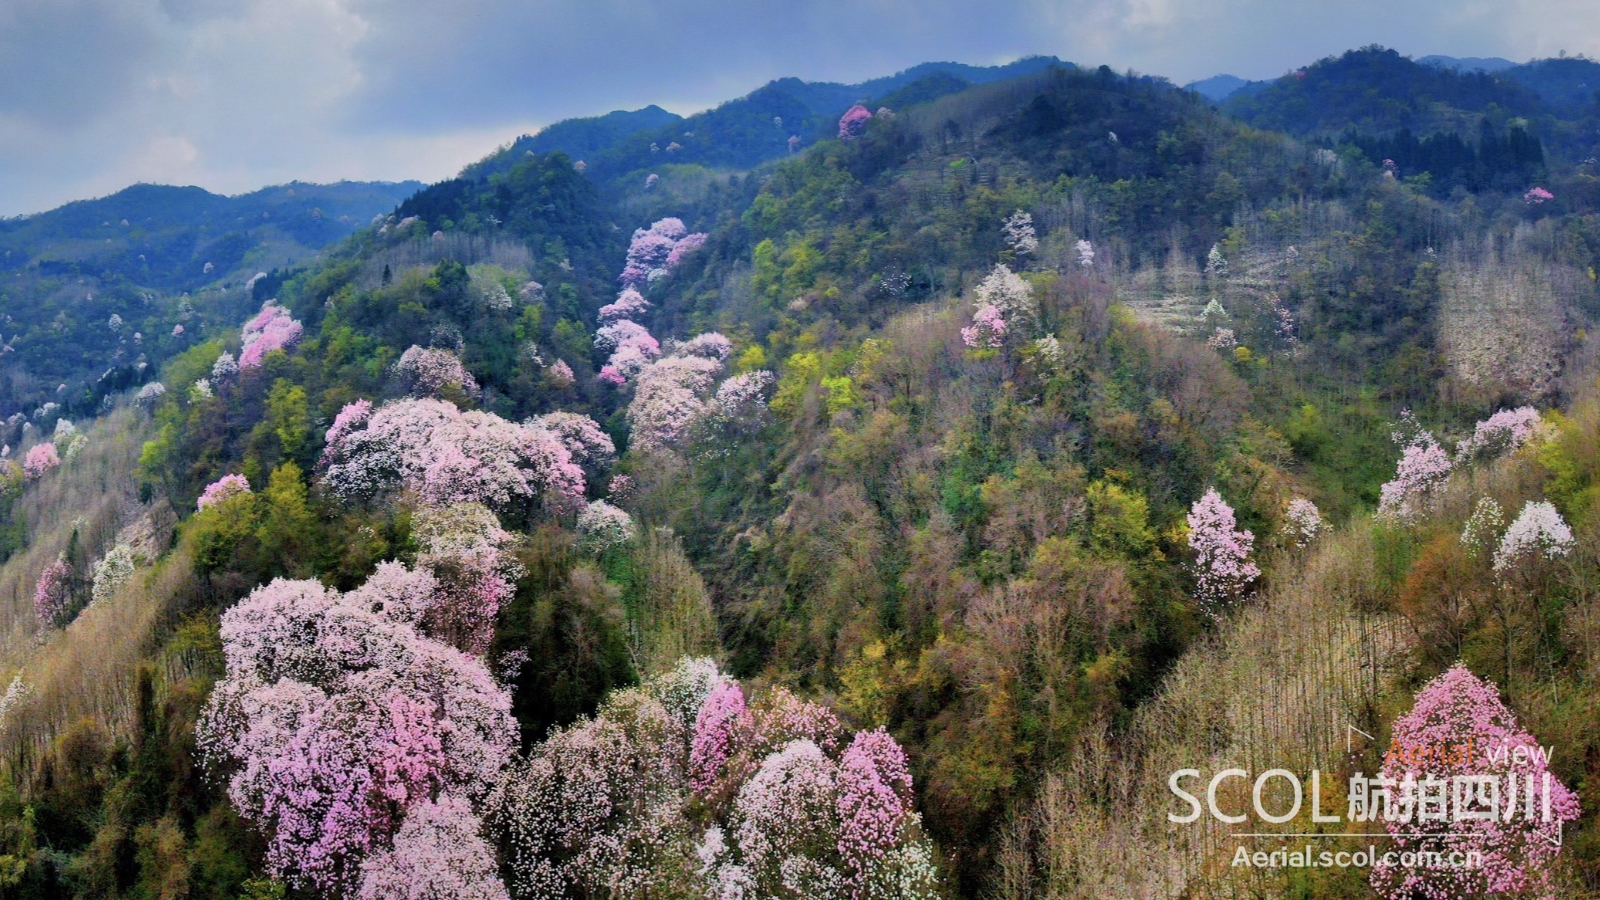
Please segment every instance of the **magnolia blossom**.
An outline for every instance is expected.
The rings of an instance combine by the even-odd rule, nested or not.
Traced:
[[[596,469],[606,468],[615,461],[616,451],[615,444],[598,423],[588,416],[562,411],[545,414],[530,421],[558,436],[568,450],[573,460],[582,465]]]
[[[667,257],[665,268],[669,271],[676,267],[687,255],[702,248],[705,244],[709,237],[706,233],[696,232],[683,236],[675,245]]]
[[[1237,346],[1237,338],[1233,329],[1217,327],[1206,341],[1208,348],[1221,352],[1229,352]]]
[[[1095,255],[1095,251],[1091,242],[1085,239],[1080,239],[1075,244],[1075,249],[1077,253],[1080,267],[1084,268],[1088,268],[1092,267]]]
[[[296,889],[344,895],[364,881],[363,860],[393,836],[395,853],[426,845],[426,833],[442,826],[425,805],[441,794],[480,803],[510,757],[517,739],[508,696],[480,660],[424,636],[412,624],[393,618],[360,591],[343,595],[316,582],[277,580],[259,589],[222,615],[221,631],[227,674],[214,690],[196,732],[202,754],[211,769],[226,775],[229,798],[240,815],[265,835],[267,870]],[[407,862],[379,856],[373,872],[393,872]],[[402,840],[409,811],[419,808],[421,818]]]
[[[179,337],[184,334],[185,330],[182,324],[176,324],[171,333],[171,337]]]
[[[594,341],[596,348],[605,351],[614,350],[624,345],[644,340],[655,341],[645,327],[631,320],[623,319],[603,325],[596,331]]]
[[[621,292],[615,302],[601,307],[598,314],[600,323],[605,324],[624,319],[634,319],[644,314],[652,305],[636,288],[628,287]]]
[[[740,374],[728,379],[719,385],[712,402],[712,407],[717,415],[727,420],[746,420],[760,416],[767,408],[766,395],[776,380],[775,374],[764,369]]]
[[[560,387],[564,388],[572,386],[575,382],[575,375],[570,365],[563,360],[557,359],[551,366],[548,372],[549,377]]]
[[[1251,531],[1237,529],[1234,511],[1220,496],[1215,489],[1210,489],[1193,505],[1187,517],[1189,531],[1188,542],[1195,555],[1196,596],[1203,609],[1218,617],[1226,605],[1240,597],[1261,572],[1250,559],[1254,538]]]
[[[719,361],[693,356],[672,356],[649,364],[639,371],[635,396],[627,411],[635,446],[644,450],[661,450],[680,444],[687,438],[691,425],[704,414],[707,408],[705,397],[722,365]]]
[[[375,410],[367,400],[349,404],[330,427],[322,459],[323,481],[334,495],[353,500],[396,489],[414,490],[427,502],[438,505],[475,501],[500,510],[515,502],[542,501],[564,508],[583,498],[585,476],[558,435],[537,424],[518,425],[483,411],[462,411],[446,401],[427,399],[393,401]]]
[[[268,353],[292,346],[300,337],[303,331],[302,325],[291,317],[288,311],[276,305],[275,301],[267,301],[257,315],[246,323],[241,334],[243,347],[238,364],[241,369],[259,367]]]
[[[1302,498],[1296,498],[1289,503],[1285,515],[1283,529],[1284,536],[1294,547],[1302,549],[1310,545],[1321,531],[1323,523],[1319,510],[1312,501]]]
[[[838,136],[840,140],[852,140],[864,133],[867,121],[873,117],[873,113],[863,105],[858,103],[845,112],[839,121]]]
[[[1488,418],[1477,423],[1473,434],[1457,446],[1457,460],[1462,462],[1480,457],[1498,457],[1517,450],[1538,432],[1542,425],[1542,420],[1538,411],[1529,405],[1515,409],[1498,411]]]
[[[1424,897],[1520,896],[1550,898],[1557,896],[1549,868],[1558,852],[1562,823],[1580,817],[1579,798],[1548,771],[1548,761],[1533,735],[1523,731],[1493,685],[1474,676],[1464,665],[1458,664],[1420,689],[1410,712],[1394,721],[1391,744],[1412,752],[1388,755],[1379,775],[1388,780],[1397,809],[1413,809],[1436,789],[1441,797],[1457,777],[1478,778],[1493,783],[1501,816],[1384,816],[1384,825],[1400,853],[1478,854],[1479,866],[1401,866],[1380,855],[1370,874],[1371,885],[1384,900]],[[1424,758],[1417,751],[1435,750]],[[1451,752],[1467,746],[1472,752]]]
[[[636,532],[634,522],[628,513],[603,500],[597,500],[590,503],[578,516],[577,525],[585,549],[597,554],[632,540]]]
[[[732,352],[732,343],[728,338],[718,332],[706,332],[673,346],[672,351],[674,356],[697,356],[718,361],[725,361]]]
[[[1473,512],[1465,524],[1461,537],[1461,541],[1468,556],[1476,559],[1484,550],[1497,544],[1500,530],[1505,524],[1505,514],[1500,504],[1493,497],[1483,497],[1478,500]]]
[[[962,340],[965,345],[972,348],[998,348],[1003,347],[1007,331],[1007,325],[1003,313],[994,305],[984,305],[974,313],[973,324],[961,329]]]
[[[1493,559],[1493,568],[1497,575],[1505,575],[1524,559],[1540,556],[1548,560],[1566,556],[1574,545],[1574,537],[1568,525],[1553,505],[1546,501],[1528,501],[1515,521],[1511,524],[1502,537]]]
[[[234,357],[231,353],[224,351],[217,358],[212,368],[211,380],[215,383],[223,382],[239,373],[239,366]]]
[[[245,476],[238,474],[228,474],[207,486],[197,500],[197,509],[202,510],[222,502],[234,496],[251,493],[251,489]]]
[[[1032,253],[1038,249],[1038,241],[1030,214],[1020,209],[1010,215],[1002,224],[1002,233],[1008,247],[1018,254]]]
[[[481,836],[482,822],[467,801],[447,794],[436,801],[425,800],[410,810],[395,836],[391,848],[374,853],[362,866],[358,900],[509,900],[509,895],[497,874],[494,850]]]
[[[132,578],[135,570],[135,562],[131,551],[127,546],[119,544],[110,549],[93,567],[91,594],[91,602],[98,604],[108,600],[125,584]]]
[[[32,446],[26,455],[24,463],[24,474],[30,480],[39,478],[60,465],[60,460],[54,443],[46,442]]]
[[[152,404],[166,393],[166,387],[160,382],[150,382],[141,387],[135,397],[135,401],[142,405]]]
[[[426,349],[413,344],[394,365],[394,373],[412,394],[422,396],[437,396],[447,388],[458,389],[469,395],[477,393],[478,386],[472,375],[453,352],[443,349]]]
[[[1421,511],[1421,505],[1447,478],[1452,468],[1450,457],[1429,433],[1421,431],[1403,449],[1395,478],[1383,485],[1380,490],[1380,502],[1377,514],[1380,518],[1402,523],[1411,522]]]
[[[1524,194],[1523,198],[1526,203],[1530,205],[1537,205],[1554,199],[1554,194],[1542,187],[1537,186],[1532,188]]]
[[[34,604],[36,621],[41,629],[48,629],[61,623],[71,599],[71,569],[63,558],[58,556],[57,560],[45,567],[38,579],[34,596]]]
[[[682,221],[674,216],[654,222],[649,229],[638,229],[633,234],[624,268],[619,278],[624,287],[638,288],[668,274],[684,254],[702,246],[707,236],[700,234],[689,234]],[[682,252],[674,255],[680,244],[686,244]]]
[[[1031,323],[1038,314],[1032,289],[1025,280],[1003,264],[997,264],[991,272],[976,288],[977,305],[993,307],[1009,321]]]

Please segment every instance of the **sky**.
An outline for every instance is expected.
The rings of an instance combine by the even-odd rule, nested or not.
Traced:
[[[1519,61],[1565,53],[1600,57],[1600,5],[1591,0],[835,0],[171,0],[0,0],[0,216],[26,214],[144,182],[197,185],[230,195],[292,180],[440,180],[519,135],[560,119],[655,103],[682,114],[714,106],[781,76],[852,83],[937,59],[991,65],[1034,54],[1167,76],[1179,84],[1225,72],[1248,78],[1272,77],[1330,54],[1376,42],[1410,55],[1499,56]]]

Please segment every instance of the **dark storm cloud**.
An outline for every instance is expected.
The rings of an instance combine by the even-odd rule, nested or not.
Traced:
[[[815,0],[681,0],[671,4],[597,0],[5,0],[0,3],[0,214],[25,213],[144,180],[191,183],[231,192],[295,178],[440,178],[518,134],[560,118],[657,103],[685,113],[743,94],[772,78],[793,75],[816,80],[857,81],[937,58],[989,64],[1035,53],[1169,76],[1179,83],[1221,72],[1265,78],[1350,47],[1379,42],[1408,53],[1525,57],[1600,51],[1600,7],[1589,0],[1418,0],[1291,3],[1280,0]]]

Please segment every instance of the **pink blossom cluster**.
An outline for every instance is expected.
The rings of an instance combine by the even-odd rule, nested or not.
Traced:
[[[1526,203],[1530,205],[1537,205],[1554,199],[1554,194],[1542,187],[1536,186],[1525,193],[1523,198]]]
[[[570,365],[564,360],[558,359],[550,366],[549,375],[558,387],[564,388],[571,387],[575,382],[575,375]]]
[[[691,427],[707,410],[706,396],[722,367],[719,361],[697,356],[670,356],[647,365],[639,371],[635,395],[627,410],[634,445],[643,450],[663,450],[682,444],[688,437]]]
[[[635,319],[648,311],[652,304],[635,288],[629,287],[622,290],[616,301],[601,307],[598,314],[600,323],[605,324],[620,320]]]
[[[728,358],[732,350],[732,343],[728,338],[718,332],[706,332],[672,346],[672,356],[696,356],[723,362]]]
[[[482,836],[483,823],[468,801],[447,794],[436,801],[426,800],[412,808],[396,833],[390,847],[373,853],[362,865],[357,900],[509,900],[509,894],[498,876],[494,850]]]
[[[718,386],[712,405],[715,415],[729,421],[750,421],[758,419],[767,409],[767,395],[776,380],[774,373],[764,370],[756,370],[731,377]]]
[[[1409,438],[1402,451],[1395,478],[1381,486],[1377,515],[1383,519],[1400,523],[1409,523],[1419,515],[1427,498],[1446,481],[1452,467],[1451,459],[1430,433],[1418,430]]]
[[[1019,255],[1031,253],[1037,250],[1039,244],[1030,214],[1022,210],[1018,209],[1002,223],[1002,234],[1008,247]]]
[[[1003,347],[1008,327],[1003,314],[996,306],[986,305],[979,308],[973,316],[973,324],[961,329],[962,342],[970,348],[981,349],[993,349]]]
[[[839,121],[838,136],[840,140],[853,140],[865,132],[866,124],[873,116],[872,112],[860,103],[854,105],[844,113]]]
[[[1493,559],[1493,568],[1496,574],[1503,577],[1524,561],[1539,557],[1550,560],[1566,556],[1574,545],[1574,535],[1565,520],[1552,504],[1546,501],[1528,501],[1501,538]]]
[[[515,750],[516,730],[508,696],[480,660],[433,639],[371,602],[371,591],[342,594],[314,581],[277,580],[260,588],[223,615],[220,629],[227,673],[213,691],[196,733],[208,765],[226,775],[229,797],[242,817],[264,833],[268,870],[294,888],[346,895],[358,885],[363,860],[395,837],[409,811],[446,793],[479,803]]]
[[[577,524],[584,548],[594,553],[602,553],[611,548],[632,540],[636,533],[635,524],[627,512],[603,500],[596,500],[588,504],[578,517]]]
[[[425,507],[417,512],[413,521],[413,536],[418,545],[417,568],[432,578],[435,590],[413,592],[411,597],[425,599],[427,605],[417,611],[417,620],[428,635],[479,657],[488,652],[497,615],[515,593],[515,583],[524,573],[512,552],[516,538],[502,529],[495,514],[480,504],[468,502],[444,507]]]
[[[603,367],[599,378],[620,386],[638,374],[641,369],[660,356],[661,350],[659,343],[644,327],[630,320],[620,319],[598,328],[595,339],[598,349],[614,349],[608,363]]]
[[[541,415],[529,423],[545,429],[557,436],[568,450],[573,460],[583,466],[596,470],[605,469],[615,462],[616,450],[614,443],[596,421],[585,415],[562,411]]]
[[[1430,777],[1450,784],[1454,776],[1487,777],[1496,783],[1503,815],[1491,818],[1432,817],[1385,818],[1385,825],[1400,852],[1479,853],[1483,862],[1479,867],[1400,866],[1382,857],[1369,876],[1373,887],[1384,900],[1481,896],[1556,897],[1549,867],[1559,851],[1558,838],[1562,822],[1574,821],[1581,815],[1577,796],[1548,772],[1548,760],[1532,735],[1523,731],[1493,685],[1478,678],[1460,663],[1422,687],[1410,712],[1394,721],[1391,744],[1404,749],[1444,749],[1430,754],[1390,754],[1380,772],[1395,797],[1416,796]],[[1547,803],[1552,813],[1547,821],[1542,814]],[[1512,817],[1504,816],[1508,804],[1516,811]]]
[[[197,500],[197,509],[202,510],[222,502],[231,497],[243,494],[249,494],[251,490],[247,479],[242,474],[228,474],[207,486]]]
[[[245,324],[241,335],[243,348],[238,361],[239,368],[244,369],[259,367],[268,353],[290,347],[301,337],[303,330],[301,323],[291,317],[288,311],[269,299],[263,306],[260,312]]]
[[[503,804],[495,818],[504,832],[518,896],[643,896],[663,881],[690,895],[722,898],[794,896],[931,899],[938,896],[931,855],[913,807],[913,784],[903,751],[885,731],[862,732],[842,744],[843,729],[829,711],[777,688],[748,706],[742,691],[708,660],[685,660],[672,672],[610,697],[595,718],[558,731],[509,771],[498,794]],[[699,796],[702,810],[689,820],[690,796]]]
[[[1322,530],[1323,522],[1320,512],[1312,501],[1302,498],[1296,498],[1288,504],[1285,514],[1283,528],[1284,536],[1291,546],[1302,549],[1310,545]]]
[[[61,624],[71,600],[72,571],[64,559],[59,557],[42,571],[38,579],[34,596],[34,606],[36,621],[42,630]]]
[[[585,482],[582,470],[558,435],[538,424],[515,424],[485,411],[462,411],[442,399],[405,399],[375,409],[365,400],[345,406],[330,429],[321,462],[323,482],[334,495],[349,499],[365,498],[396,489],[413,491],[430,504],[480,503],[497,510],[509,509],[514,503],[539,502],[565,510],[583,499]]]
[[[439,396],[442,391],[448,388],[458,389],[469,395],[476,394],[478,387],[476,381],[455,353],[445,349],[431,349],[413,345],[404,352],[394,366],[394,373],[400,380],[408,393],[418,396]]]
[[[1196,597],[1202,608],[1215,617],[1219,617],[1227,605],[1241,597],[1249,586],[1260,574],[1259,568],[1250,560],[1254,538],[1251,531],[1237,529],[1234,511],[1212,487],[1193,505],[1187,516],[1189,546],[1195,554]]]
[[[26,455],[23,466],[25,477],[31,480],[40,478],[45,474],[59,466],[61,461],[57,453],[56,445],[50,441],[32,446]]]
[[[1488,418],[1477,423],[1473,434],[1457,446],[1457,460],[1462,462],[1481,457],[1497,457],[1516,451],[1540,430],[1542,422],[1539,411],[1530,405],[1514,409],[1499,410]]]
[[[625,288],[640,288],[668,274],[686,254],[702,247],[707,237],[702,233],[690,234],[681,219],[668,217],[657,221],[647,229],[638,229],[633,234],[623,270],[618,279]]]
[[[1227,352],[1233,350],[1238,344],[1235,330],[1219,326],[1215,328],[1212,334],[1207,340],[1207,345],[1210,349],[1220,352]]]

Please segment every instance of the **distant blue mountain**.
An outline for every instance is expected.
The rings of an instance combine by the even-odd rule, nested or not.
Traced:
[[[1475,72],[1494,73],[1515,67],[1519,64],[1503,58],[1495,57],[1484,58],[1474,57],[1457,58],[1443,55],[1429,55],[1415,59],[1418,64],[1463,72]]]
[[[1221,102],[1251,83],[1245,79],[1229,74],[1221,74],[1187,84],[1184,89],[1195,92],[1215,103]]]

